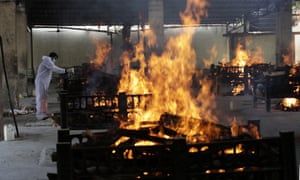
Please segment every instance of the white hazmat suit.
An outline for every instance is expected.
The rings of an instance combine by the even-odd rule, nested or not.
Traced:
[[[53,72],[57,73],[62,74],[66,72],[66,69],[62,68],[59,67],[55,65],[55,59],[52,58],[48,56],[42,56],[42,61],[39,66],[35,80],[35,84],[36,102],[36,117],[38,120],[47,119],[48,117],[48,89],[52,78],[52,74]]]

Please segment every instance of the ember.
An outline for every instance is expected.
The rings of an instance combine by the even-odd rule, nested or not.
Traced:
[[[298,111],[300,107],[300,103],[299,99],[295,98],[283,98],[283,99],[280,104],[281,109],[284,111]]]

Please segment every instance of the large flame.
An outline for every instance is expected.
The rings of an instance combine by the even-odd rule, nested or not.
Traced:
[[[242,45],[240,44],[239,43],[236,49],[235,55],[236,55],[235,59],[232,60],[231,64],[234,66],[245,66],[249,60],[249,57],[247,51],[244,50]]]
[[[188,136],[200,135],[209,136],[213,133],[215,137],[218,130],[208,129],[202,129],[201,120],[215,122],[218,120],[214,115],[215,104],[214,103],[214,96],[211,91],[211,82],[207,79],[199,79],[197,83],[202,86],[196,96],[193,96],[191,92],[192,78],[195,73],[196,57],[196,53],[191,45],[194,32],[194,28],[185,28],[179,36],[171,37],[166,43],[164,51],[160,54],[151,53],[148,60],[145,56],[145,50],[144,43],[139,43],[136,45],[134,55],[129,54],[125,52],[122,57],[123,69],[119,92],[123,92],[137,94],[152,93],[151,104],[148,104],[146,110],[142,110],[134,116],[135,125],[140,124],[137,122],[145,121],[158,120],[163,113],[167,113],[179,115],[184,118],[178,124],[177,131]],[[188,0],[186,10],[179,14],[184,25],[199,24],[202,16],[207,16],[206,6],[208,5],[206,1],[202,0]],[[134,62],[139,62],[139,69],[134,69],[130,68],[130,64]]]
[[[146,62],[144,54],[144,50],[143,43],[141,42],[135,46],[135,56],[131,56],[133,55],[131,53],[126,51],[122,54],[121,58],[123,67],[122,74],[119,87],[119,92],[125,92],[129,94],[145,94],[150,93],[151,87],[151,83],[148,79],[147,75],[145,71],[146,69]],[[131,64],[133,63],[137,63],[139,64],[139,68],[134,70],[131,69]]]
[[[242,44],[238,44],[238,45],[235,52],[235,58],[231,61],[230,66],[241,66],[239,67],[249,66],[255,64],[261,64],[265,62],[264,58],[263,57],[263,53],[262,48],[258,46],[255,50],[252,51],[246,50]]]

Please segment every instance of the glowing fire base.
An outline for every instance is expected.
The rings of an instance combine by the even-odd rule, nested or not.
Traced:
[[[297,171],[295,154],[294,133],[290,132],[284,133],[280,133],[280,137],[265,138],[257,140],[253,139],[235,139],[224,141],[218,141],[207,143],[187,144],[185,140],[181,138],[167,139],[157,138],[153,137],[142,131],[137,132],[125,130],[121,130],[118,134],[121,136],[128,136],[127,142],[120,145],[108,145],[115,140],[105,138],[111,136],[105,132],[99,134],[103,141],[102,144],[95,143],[81,134],[71,135],[69,130],[60,130],[58,136],[59,141],[57,144],[57,175],[49,174],[48,176],[55,177],[59,180],[84,179],[119,179],[123,180],[142,179],[161,179],[184,180],[188,179],[231,180],[254,180],[258,179],[263,180],[295,180],[297,176]],[[141,141],[149,141],[149,139],[157,144],[147,145],[134,145],[134,142]]]

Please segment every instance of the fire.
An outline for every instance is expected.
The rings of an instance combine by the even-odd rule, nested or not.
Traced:
[[[117,146],[122,143],[128,140],[129,138],[130,140],[130,138],[126,136],[124,136],[120,137],[117,141],[115,141],[114,145]]]
[[[147,35],[148,35],[149,38],[148,39],[147,43],[149,47],[153,47],[156,46],[156,42],[157,40],[154,32],[150,29]]]
[[[138,43],[135,48],[135,56],[130,56],[126,51],[121,58],[123,66],[122,79],[121,77],[119,92],[139,94],[152,93],[152,103],[147,105],[147,110],[140,110],[137,116],[133,117],[135,121],[144,121],[159,120],[161,114],[167,112],[185,117],[179,125],[177,130],[189,136],[204,132],[204,130],[199,129],[200,125],[199,119],[195,122],[195,118],[205,118],[216,122],[216,118],[209,111],[214,108],[213,101],[213,97],[210,91],[211,84],[205,79],[200,82],[202,86],[201,91],[196,98],[192,97],[190,88],[194,71],[195,73],[196,55],[195,51],[191,46],[194,30],[193,28],[185,28],[181,34],[175,37],[170,38],[166,43],[165,49],[160,55],[152,53],[146,61],[145,52],[145,48],[142,42]],[[208,2],[201,0],[189,0],[185,11],[179,14],[184,25],[199,24],[202,16],[207,15],[206,7]],[[141,67],[137,70],[130,69],[130,62],[138,61]],[[198,102],[197,100],[205,99],[205,102]],[[202,104],[202,107],[199,108],[198,104]],[[134,123],[138,125],[140,123]]]
[[[147,109],[138,110],[138,115],[134,116],[135,125],[139,125],[141,121],[159,120],[161,114],[167,112],[171,114],[179,115],[183,117],[177,127],[177,132],[193,138],[188,138],[195,141],[195,137],[200,137],[199,139],[206,139],[211,136],[218,136],[218,131],[213,129],[202,129],[201,122],[201,118],[213,122],[218,121],[211,110],[215,108],[214,100],[214,96],[211,91],[212,82],[206,79],[202,79],[197,83],[201,84],[201,89],[196,97],[192,96],[191,89],[192,77],[195,72],[196,58],[196,54],[191,45],[194,33],[194,28],[185,28],[182,33],[177,36],[169,38],[166,43],[164,51],[160,54],[152,53],[148,60],[145,56],[145,48],[142,42],[138,43],[135,48],[135,56],[130,56],[126,51],[121,58],[123,65],[123,69],[119,92],[139,94],[150,93],[152,94],[151,104],[147,104]],[[179,14],[184,25],[199,24],[201,17],[207,15],[206,7],[209,4],[203,0],[188,0],[186,10]],[[130,63],[137,61],[141,64],[139,69],[130,69]]]
[[[185,11],[180,13],[180,16],[184,25],[188,25],[199,24],[201,20],[202,17],[206,17],[208,15],[206,7],[208,6],[208,2],[204,0],[187,0],[187,3]]]
[[[190,152],[188,153],[196,153],[200,151],[204,152],[205,151],[209,150],[209,147],[208,146],[204,146],[199,149],[196,147],[190,147],[188,151]]]
[[[245,50],[244,49],[242,45],[240,44],[238,44],[236,51],[236,55],[235,59],[233,59],[231,63],[233,67],[234,66],[242,66],[242,67],[246,65],[249,60],[248,52]]]
[[[241,79],[247,78],[249,80],[247,82],[235,82],[235,80],[232,80],[231,83],[234,86],[232,90],[232,95],[236,96],[237,95],[241,94],[241,92],[246,91],[249,89],[245,89],[245,83],[247,83],[250,88],[251,84],[251,80],[250,79],[252,78],[250,73],[244,72],[245,71],[245,67],[254,65],[255,64],[264,64],[263,52],[261,47],[256,47],[255,50],[246,50],[244,46],[242,44],[238,44],[236,49],[235,51],[235,55],[234,59],[231,60],[231,62],[222,64],[225,68],[228,67],[227,72],[228,73],[233,73],[239,76],[240,80]]]
[[[104,43],[96,42],[96,49],[97,49],[96,53],[96,57],[92,62],[95,66],[99,68],[100,67],[102,67],[107,59],[108,55],[111,51],[112,48],[111,47],[108,43]]]
[[[300,103],[299,99],[295,98],[287,98],[289,97],[285,98],[282,100],[282,105],[284,110],[292,109],[294,108],[296,109],[300,107]]]
[[[148,79],[147,75],[145,71],[146,67],[146,62],[144,54],[144,50],[143,43],[141,42],[135,46],[135,58],[132,59],[132,57],[130,53],[126,51],[125,51],[121,57],[123,68],[122,73],[122,77],[120,81],[119,90],[119,92],[125,92],[128,94],[146,94],[150,93],[151,86],[151,82]],[[132,70],[130,64],[131,66],[131,62],[139,62],[140,66],[138,70]]]
[[[234,96],[238,95],[245,90],[245,88],[244,84],[239,84],[233,88],[232,93]]]
[[[151,101],[141,100],[134,110],[128,114],[128,121],[122,123],[120,127],[130,129],[138,129],[142,127],[144,121],[150,122],[155,122],[159,121],[162,114],[166,113],[176,115],[181,118],[174,129],[178,134],[184,135],[188,143],[207,142],[219,137],[220,131],[215,125],[217,121],[215,113],[216,106],[215,101],[215,95],[212,90],[212,81],[206,77],[197,79],[200,88],[195,94],[191,88],[195,80],[193,78],[196,73],[200,78],[202,72],[196,70],[196,53],[192,46],[192,42],[195,31],[195,27],[188,27],[191,25],[200,24],[201,16],[207,16],[207,12],[206,8],[209,4],[204,0],[188,0],[186,9],[179,14],[185,27],[179,35],[169,38],[165,43],[164,50],[158,54],[154,52],[149,53],[149,46],[154,47],[156,38],[152,30],[141,32],[142,40],[135,45],[132,51],[124,51],[120,58],[122,69],[120,83],[119,81],[118,93],[135,94],[151,94]],[[104,65],[111,50],[110,46],[105,44],[101,45],[98,44],[97,58],[93,62],[100,67]],[[246,60],[242,63],[238,63],[238,65],[246,65],[249,58],[248,54],[239,45],[236,60]],[[95,107],[101,107],[107,103],[104,99],[95,99]],[[153,145],[153,142],[140,141],[135,146],[144,145]],[[129,137],[122,137],[116,142],[116,146],[125,141]],[[129,150],[124,156],[131,158],[132,154]],[[172,138],[162,133],[156,134],[166,138]],[[148,37],[148,44],[142,41]],[[212,52],[217,54],[215,47]],[[133,69],[132,64],[138,65]],[[197,149],[191,149],[191,151],[197,151]]]
[[[133,159],[134,158],[133,155],[133,150],[131,149],[126,149],[123,153],[123,157],[126,159]]]
[[[243,152],[243,149],[242,144],[238,144],[237,146],[236,144],[236,147],[225,149],[224,152],[226,154],[239,154]]]
[[[242,172],[245,171],[245,167],[238,167],[240,168],[236,168],[234,171],[238,172]]]
[[[261,64],[265,62],[264,58],[263,57],[263,52],[261,47],[255,47],[257,48],[253,51],[246,50],[243,45],[239,44],[238,45],[235,52],[235,58],[230,62],[230,66],[237,66],[241,67],[248,66],[255,64]]]
[[[214,170],[206,170],[205,173],[207,174],[216,173],[214,172],[220,173],[224,173],[227,171],[224,169],[218,169]]]
[[[153,146],[158,144],[152,141],[141,140],[143,141],[139,141],[134,144],[134,146]]]

